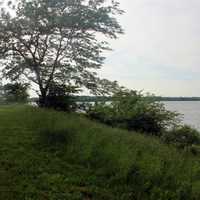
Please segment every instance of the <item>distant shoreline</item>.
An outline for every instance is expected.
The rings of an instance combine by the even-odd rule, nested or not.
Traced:
[[[161,101],[200,101],[200,97],[155,97],[156,100]]]
[[[91,102],[106,101],[110,101],[112,100],[111,97],[99,96],[74,96],[78,102]],[[200,101],[200,97],[164,97],[154,96],[156,97],[151,97],[156,101]],[[38,100],[38,98],[30,98],[29,101],[32,102],[37,102]]]

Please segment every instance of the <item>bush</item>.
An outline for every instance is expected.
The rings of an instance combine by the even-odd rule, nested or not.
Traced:
[[[165,143],[170,144],[175,144],[177,146],[182,148],[191,147],[194,145],[196,145],[200,144],[200,133],[196,130],[187,125],[184,125],[173,129],[172,130],[167,132],[164,135],[163,133],[162,139]]]
[[[63,85],[63,84],[52,83],[52,84],[48,93],[48,94],[45,99],[41,97],[39,99],[39,103],[38,101],[39,106],[48,108],[52,108],[58,110],[67,111],[67,112],[76,110],[77,106],[76,103],[75,98],[73,95],[73,93],[79,92],[78,91],[75,87]]]
[[[111,103],[109,104],[105,102],[96,104],[96,105],[90,107],[90,108],[87,112],[88,116],[92,119],[94,119],[111,126],[116,127],[124,128],[130,130],[134,130],[146,133],[149,133],[153,135],[160,136],[163,131],[169,127],[173,127],[175,125],[179,122],[178,118],[178,114],[175,112],[167,111],[162,103],[158,102],[154,100],[153,96],[143,96],[142,94],[135,91],[131,91],[127,90],[128,91],[122,91],[114,95]]]
[[[28,100],[29,95],[28,95],[27,91],[29,86],[28,84],[16,83],[9,83],[3,86],[3,99],[4,99],[6,103],[26,103]]]
[[[56,110],[67,111],[67,112],[74,111],[76,108],[76,104],[73,97],[71,96],[63,95],[65,96],[48,95],[50,96],[47,96],[45,103],[45,107],[48,108],[52,108]]]

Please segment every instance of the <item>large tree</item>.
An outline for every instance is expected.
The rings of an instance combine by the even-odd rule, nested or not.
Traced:
[[[55,82],[89,88],[91,90],[96,87],[99,80],[96,73],[96,69],[98,69],[102,66],[104,58],[102,52],[109,49],[108,44],[105,40],[105,36],[111,38],[116,39],[119,34],[124,33],[115,16],[124,12],[119,9],[119,3],[112,0],[19,0],[17,6],[11,11],[8,9],[2,9],[0,17],[0,58],[3,66],[3,76],[14,80],[26,77],[30,81],[38,85],[41,97],[44,103],[50,89],[51,83]]]

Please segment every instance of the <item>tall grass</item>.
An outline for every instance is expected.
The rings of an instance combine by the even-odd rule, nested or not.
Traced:
[[[189,200],[191,199],[196,200],[200,199],[200,194],[199,190],[200,184],[200,158],[186,152],[180,152],[174,148],[163,144],[155,138],[146,136],[133,132],[128,132],[124,130],[114,129],[91,121],[78,114],[70,114],[37,108],[20,106],[2,106],[0,110],[0,189],[4,192],[0,192],[0,199],[91,199],[114,199],[127,200],[132,199],[141,200],[145,199],[154,200],[159,199],[163,200],[172,199]]]

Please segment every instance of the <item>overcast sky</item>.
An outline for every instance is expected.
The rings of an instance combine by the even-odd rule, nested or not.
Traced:
[[[101,73],[102,76],[113,80],[117,80],[122,84],[130,88],[141,90],[164,96],[200,96],[200,25],[199,21],[200,17],[200,0],[119,0],[121,4],[121,8],[127,13],[120,17],[120,22],[125,31],[125,34],[115,41],[110,42],[114,51],[108,53],[106,61]]]

